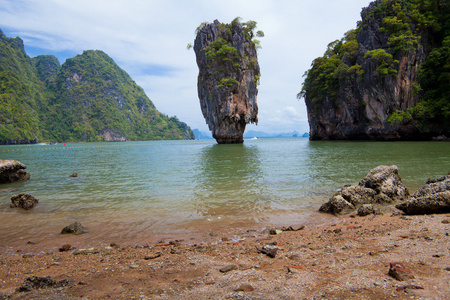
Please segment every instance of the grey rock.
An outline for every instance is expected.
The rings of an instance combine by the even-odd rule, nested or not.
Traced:
[[[409,191],[403,183],[398,173],[398,167],[394,165],[390,166],[379,166],[369,171],[359,184],[346,186],[339,191],[327,202],[320,207],[319,211],[334,214],[341,214],[348,213],[360,207],[364,204],[385,204],[392,203],[396,201],[402,201],[409,198]]]
[[[221,268],[222,269],[219,269],[220,272],[225,273],[229,272],[233,270],[237,270],[239,268],[235,265],[231,264]]]
[[[0,184],[9,183],[22,180],[28,180],[30,177],[30,173],[29,173],[25,171],[26,167],[26,165],[18,161],[12,160],[0,160]]]
[[[32,195],[24,193],[19,193],[21,194],[16,195],[11,198],[11,202],[10,207],[13,208],[22,208],[26,210],[30,210],[31,209],[38,204],[39,200],[33,197]]]
[[[86,228],[82,226],[80,222],[75,222],[67,226],[62,229],[61,234],[72,234],[77,235],[82,234],[87,232]]]
[[[372,214],[376,213],[375,212],[374,208],[372,204],[364,204],[360,206],[357,211],[358,216],[366,216]]]
[[[56,288],[63,287],[69,285],[69,281],[66,279],[59,281],[57,281],[53,279],[49,276],[45,277],[39,277],[32,275],[34,276],[27,277],[19,288],[18,290],[21,292],[28,292],[34,289],[52,288]]]
[[[450,212],[450,174],[437,179],[428,179],[426,184],[414,193],[409,200],[408,200],[395,206],[407,214],[422,214],[443,213]]]

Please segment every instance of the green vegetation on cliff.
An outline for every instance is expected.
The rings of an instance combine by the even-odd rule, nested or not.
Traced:
[[[386,121],[391,124],[400,124],[411,121],[419,127],[422,133],[445,133],[450,131],[450,6],[447,0],[378,0],[371,3],[369,9],[362,10],[363,21],[358,22],[357,28],[346,33],[344,37],[329,44],[323,56],[314,60],[310,69],[306,73],[301,92],[297,95],[299,99],[303,97],[315,105],[315,112],[325,101],[336,101],[346,88],[356,90],[368,89],[387,90],[386,85],[394,85],[401,71],[399,67],[403,59],[403,67],[407,64],[414,70],[415,59],[420,59],[421,65],[417,68],[418,76],[408,84],[412,97],[418,97],[415,106],[407,109],[397,108],[397,111],[387,111],[390,116]],[[371,74],[367,74],[368,69]]]
[[[0,143],[26,143],[40,141],[87,141],[189,139],[195,138],[191,129],[175,117],[169,117],[160,113],[141,88],[130,77],[125,71],[118,67],[112,59],[103,52],[90,50],[67,60],[61,67],[56,57],[49,55],[42,55],[30,59],[25,53],[21,38],[7,38],[0,30]]]

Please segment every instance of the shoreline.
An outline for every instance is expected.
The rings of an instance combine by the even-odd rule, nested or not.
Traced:
[[[334,221],[321,226],[308,226],[298,231],[283,231],[275,236],[252,226],[207,227],[194,234],[181,232],[182,238],[171,237],[155,241],[146,239],[147,243],[120,243],[113,241],[105,242],[105,246],[76,255],[83,245],[65,252],[59,252],[57,248],[42,249],[43,244],[30,245],[42,250],[37,253],[16,252],[11,255],[0,254],[0,299],[40,299],[44,298],[73,299],[132,299],[266,299],[376,299],[395,298],[446,299],[450,293],[450,214],[406,216],[390,205],[383,215],[372,215],[361,217],[347,215],[336,217]],[[68,279],[69,286],[19,292],[14,291],[31,275],[42,277],[50,276],[57,281]],[[415,278],[400,282],[388,275],[390,262],[402,262]],[[274,258],[259,252],[269,244],[278,249]],[[74,241],[90,234],[69,237],[67,241]],[[221,272],[222,267],[234,265],[231,271]]]

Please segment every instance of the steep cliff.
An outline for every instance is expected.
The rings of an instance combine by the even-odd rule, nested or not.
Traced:
[[[106,54],[101,51],[85,51],[82,55],[69,59],[61,66],[53,55],[41,55],[30,59],[24,49],[23,41],[19,38],[7,38],[0,29],[0,144],[11,144],[34,143],[41,141],[109,141],[171,139],[194,139],[195,137],[189,126],[174,117],[169,117],[159,112],[141,88]]]
[[[362,10],[360,21],[356,30],[351,30],[345,34],[344,38],[330,43],[324,55],[313,61],[311,69],[306,72],[302,90],[297,97],[304,97],[308,112],[311,139],[363,139],[394,140],[403,139],[412,140],[429,139],[436,134],[448,134],[450,130],[448,122],[450,114],[442,114],[441,108],[450,113],[448,88],[450,83],[444,80],[441,95],[447,103],[436,109],[434,99],[427,98],[428,87],[421,84],[425,70],[426,62],[430,52],[444,44],[445,37],[449,35],[448,24],[448,3],[443,0],[421,0],[415,1],[377,0]],[[450,58],[447,52],[447,57],[441,58],[444,64]],[[448,70],[442,70],[444,78],[449,75]],[[433,109],[439,111],[434,114]]]
[[[55,127],[50,120],[47,128],[58,140],[114,141],[168,139],[194,139],[193,133],[187,125],[181,122],[175,117],[170,118],[160,113],[144,92],[108,55],[101,51],[88,50],[77,56],[67,60],[61,67],[54,81],[55,96],[50,103],[50,111],[46,118],[60,120],[64,122]]]
[[[218,143],[242,143],[246,124],[258,122],[257,115],[258,111],[257,102],[257,97],[260,72],[256,49],[259,41],[253,39],[253,30],[256,26],[256,22],[252,21],[241,23],[237,17],[231,24],[223,24],[216,20],[212,23],[204,23],[198,28],[194,46],[197,64],[199,68],[198,83],[198,94],[203,115],[214,137]]]
[[[39,123],[39,119],[37,113],[40,103],[43,101],[42,92],[44,88],[37,77],[29,58],[24,51],[23,41],[19,38],[7,38],[0,29],[0,144],[9,144],[32,143],[37,141],[40,136]]]

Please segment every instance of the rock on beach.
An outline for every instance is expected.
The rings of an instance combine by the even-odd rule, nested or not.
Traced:
[[[447,175],[437,179],[428,179],[426,184],[412,195],[410,199],[402,203],[396,205],[396,208],[401,210],[405,213],[411,215],[422,214],[445,213],[450,212],[450,173]]]
[[[403,183],[399,174],[398,173],[398,168],[395,164],[391,166],[379,166],[369,171],[359,184],[360,185],[349,185],[344,187],[339,191],[327,202],[320,207],[319,211],[334,214],[343,214],[351,212],[365,204],[387,204],[408,199],[409,195],[409,191]]]

